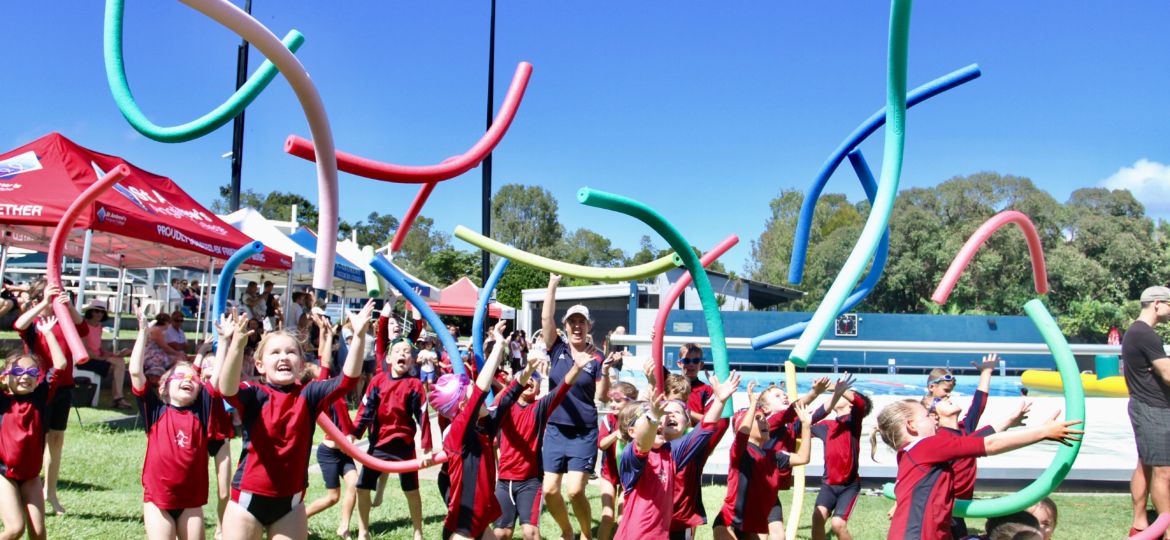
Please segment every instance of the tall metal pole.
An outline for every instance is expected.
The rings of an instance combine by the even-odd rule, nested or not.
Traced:
[[[493,94],[494,86],[494,61],[495,37],[496,0],[491,0],[489,46],[486,125],[489,130],[493,122],[494,100]],[[490,152],[482,163],[482,228],[484,236],[490,236],[491,230],[492,158]],[[487,283],[490,271],[490,254],[486,251],[482,251],[481,270],[481,283]]]
[[[239,114],[233,120],[233,133],[231,173],[230,208],[233,213],[240,208],[241,180],[245,111],[241,110]],[[242,44],[238,46],[236,84],[237,90],[246,83],[247,76],[249,44],[246,40],[242,40]],[[251,15],[251,0],[245,0],[245,11]]]

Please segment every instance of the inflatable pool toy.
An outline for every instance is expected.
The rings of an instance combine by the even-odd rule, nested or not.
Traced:
[[[908,0],[892,0],[891,5],[888,46],[887,98],[883,162],[878,191],[868,217],[855,247],[848,258],[792,350],[788,359],[799,367],[806,366],[836,318],[855,284],[874,255],[881,236],[887,228],[900,181],[905,138],[906,92],[906,80],[909,25],[912,1]]]
[[[1048,285],[1045,260],[1041,243],[1037,230],[1029,218],[1021,212],[1009,210],[995,215],[979,227],[965,243],[953,261],[930,299],[941,306],[946,302],[963,271],[979,249],[993,233],[1010,223],[1017,224],[1026,238],[1032,266],[1035,290],[1040,294],[1048,293]]]
[[[159,142],[178,143],[194,140],[217,129],[240,114],[249,104],[257,98],[275,77],[278,71],[272,62],[266,60],[248,79],[244,84],[223,103],[208,113],[187,123],[175,126],[159,126],[147,118],[138,105],[129,87],[123,59],[123,38],[124,0],[107,0],[104,19],[103,48],[107,81],[116,104],[127,122],[142,135]],[[295,30],[291,30],[281,42],[290,52],[296,52],[305,40],[304,36]]]
[[[250,257],[263,251],[264,245],[259,241],[253,241],[240,247],[227,261],[219,274],[214,299],[212,317],[212,324],[216,339],[218,342],[218,325],[226,309],[226,302],[231,295],[231,283],[237,270],[242,263]]]
[[[1170,513],[1161,513],[1155,522],[1150,524],[1146,529],[1130,537],[1130,540],[1158,540],[1162,538],[1163,534],[1170,525]]]
[[[1127,385],[1123,376],[1116,376],[1099,379],[1093,374],[1081,374],[1080,378],[1086,397],[1111,397],[1128,398],[1129,394]],[[1059,373],[1046,370],[1025,370],[1021,376],[1021,385],[1031,390],[1037,390],[1054,393],[1063,393],[1063,384]]]
[[[507,258],[500,258],[480,292],[476,307],[473,315],[472,328],[472,350],[477,371],[481,369],[486,358],[483,345],[484,325],[488,315],[489,305],[492,295],[498,283],[510,262]]]

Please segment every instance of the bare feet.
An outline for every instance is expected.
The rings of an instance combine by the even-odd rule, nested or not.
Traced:
[[[339,527],[336,532],[337,536],[343,540],[350,540],[351,537],[349,533],[349,526]]]
[[[46,509],[46,515],[62,515],[66,513],[65,509],[55,497],[50,498],[46,496],[46,502],[50,503],[51,507]]]

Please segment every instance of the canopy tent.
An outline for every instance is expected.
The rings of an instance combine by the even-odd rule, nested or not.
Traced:
[[[348,282],[358,283],[361,288],[365,288],[365,272],[368,267],[361,255],[359,247],[351,241],[346,240],[338,243],[338,254],[335,266],[334,275],[335,279],[342,279]],[[395,266],[406,278],[407,283],[420,290],[423,297],[433,301],[439,300],[439,289]],[[314,232],[303,227],[288,237],[304,248],[315,253],[318,237]]]
[[[407,284],[418,290],[419,295],[429,302],[437,302],[441,300],[441,290],[413,275],[391,262],[391,266],[398,270],[406,279]],[[343,240],[337,245],[338,253],[355,262],[364,272],[373,270],[366,261],[366,257],[361,252],[360,246],[352,240]]]
[[[57,133],[51,133],[26,145],[0,155],[0,224],[5,230],[4,245],[46,251],[56,225],[70,204],[105,172],[119,165],[126,165],[132,172],[81,214],[65,248],[65,256],[81,258],[86,230],[93,231],[90,260],[111,266],[135,268],[168,267],[207,268],[210,259],[227,259],[241,246],[252,240],[217,217],[193,199],[170,179],[141,169],[120,158],[86,149]],[[286,269],[291,267],[291,258],[267,247],[263,252],[248,259],[246,265],[253,268]]]
[[[468,277],[462,277],[454,283],[443,289],[441,294],[442,302],[429,304],[431,308],[437,313],[445,315],[464,316],[474,316],[475,310],[479,296],[479,288]],[[491,302],[488,307],[488,317],[498,319],[515,319],[515,309],[498,302]]]

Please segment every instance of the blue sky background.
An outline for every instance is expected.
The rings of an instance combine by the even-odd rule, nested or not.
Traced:
[[[630,251],[649,229],[624,216],[576,204],[575,191],[585,185],[634,197],[662,211],[698,246],[707,247],[735,232],[742,242],[724,258],[730,269],[741,269],[768,216],[768,201],[786,187],[804,190],[824,159],[857,124],[883,105],[888,4],[881,2],[565,2],[501,0],[497,9],[496,100],[501,101],[519,60],[535,64],[528,93],[510,132],[494,154],[494,183],[541,184],[557,195],[565,228],[589,227]],[[908,117],[903,187],[930,186],[952,177],[987,170],[1029,177],[1063,202],[1074,189],[1091,186],[1131,187],[1155,216],[1170,216],[1170,211],[1170,48],[1170,4],[1158,1],[994,1],[974,2],[918,1],[914,7],[909,62],[909,88],[971,63],[980,63],[984,77],[914,108]],[[279,37],[295,27],[308,37],[298,54],[321,91],[339,149],[386,161],[425,165],[465,151],[484,131],[488,2],[323,2],[254,0],[253,13]],[[5,85],[0,147],[12,149],[52,130],[173,179],[207,205],[230,178],[231,124],[195,142],[163,145],[138,135],[122,118],[109,94],[102,59],[102,1],[7,4]],[[183,123],[219,104],[233,90],[237,36],[179,2],[127,0],[125,32],[126,64],[132,90],[149,117],[161,124]],[[281,151],[286,135],[309,133],[293,91],[280,76],[247,111],[244,187],[261,192],[284,189],[316,199],[314,166]],[[342,218],[355,221],[374,211],[402,216],[417,188],[341,175]],[[439,186],[423,212],[448,232],[460,223],[479,230],[479,168]],[[863,197],[847,165],[832,179],[828,191]],[[881,132],[862,147],[874,171],[880,170]],[[252,68],[263,60],[253,47]]]

